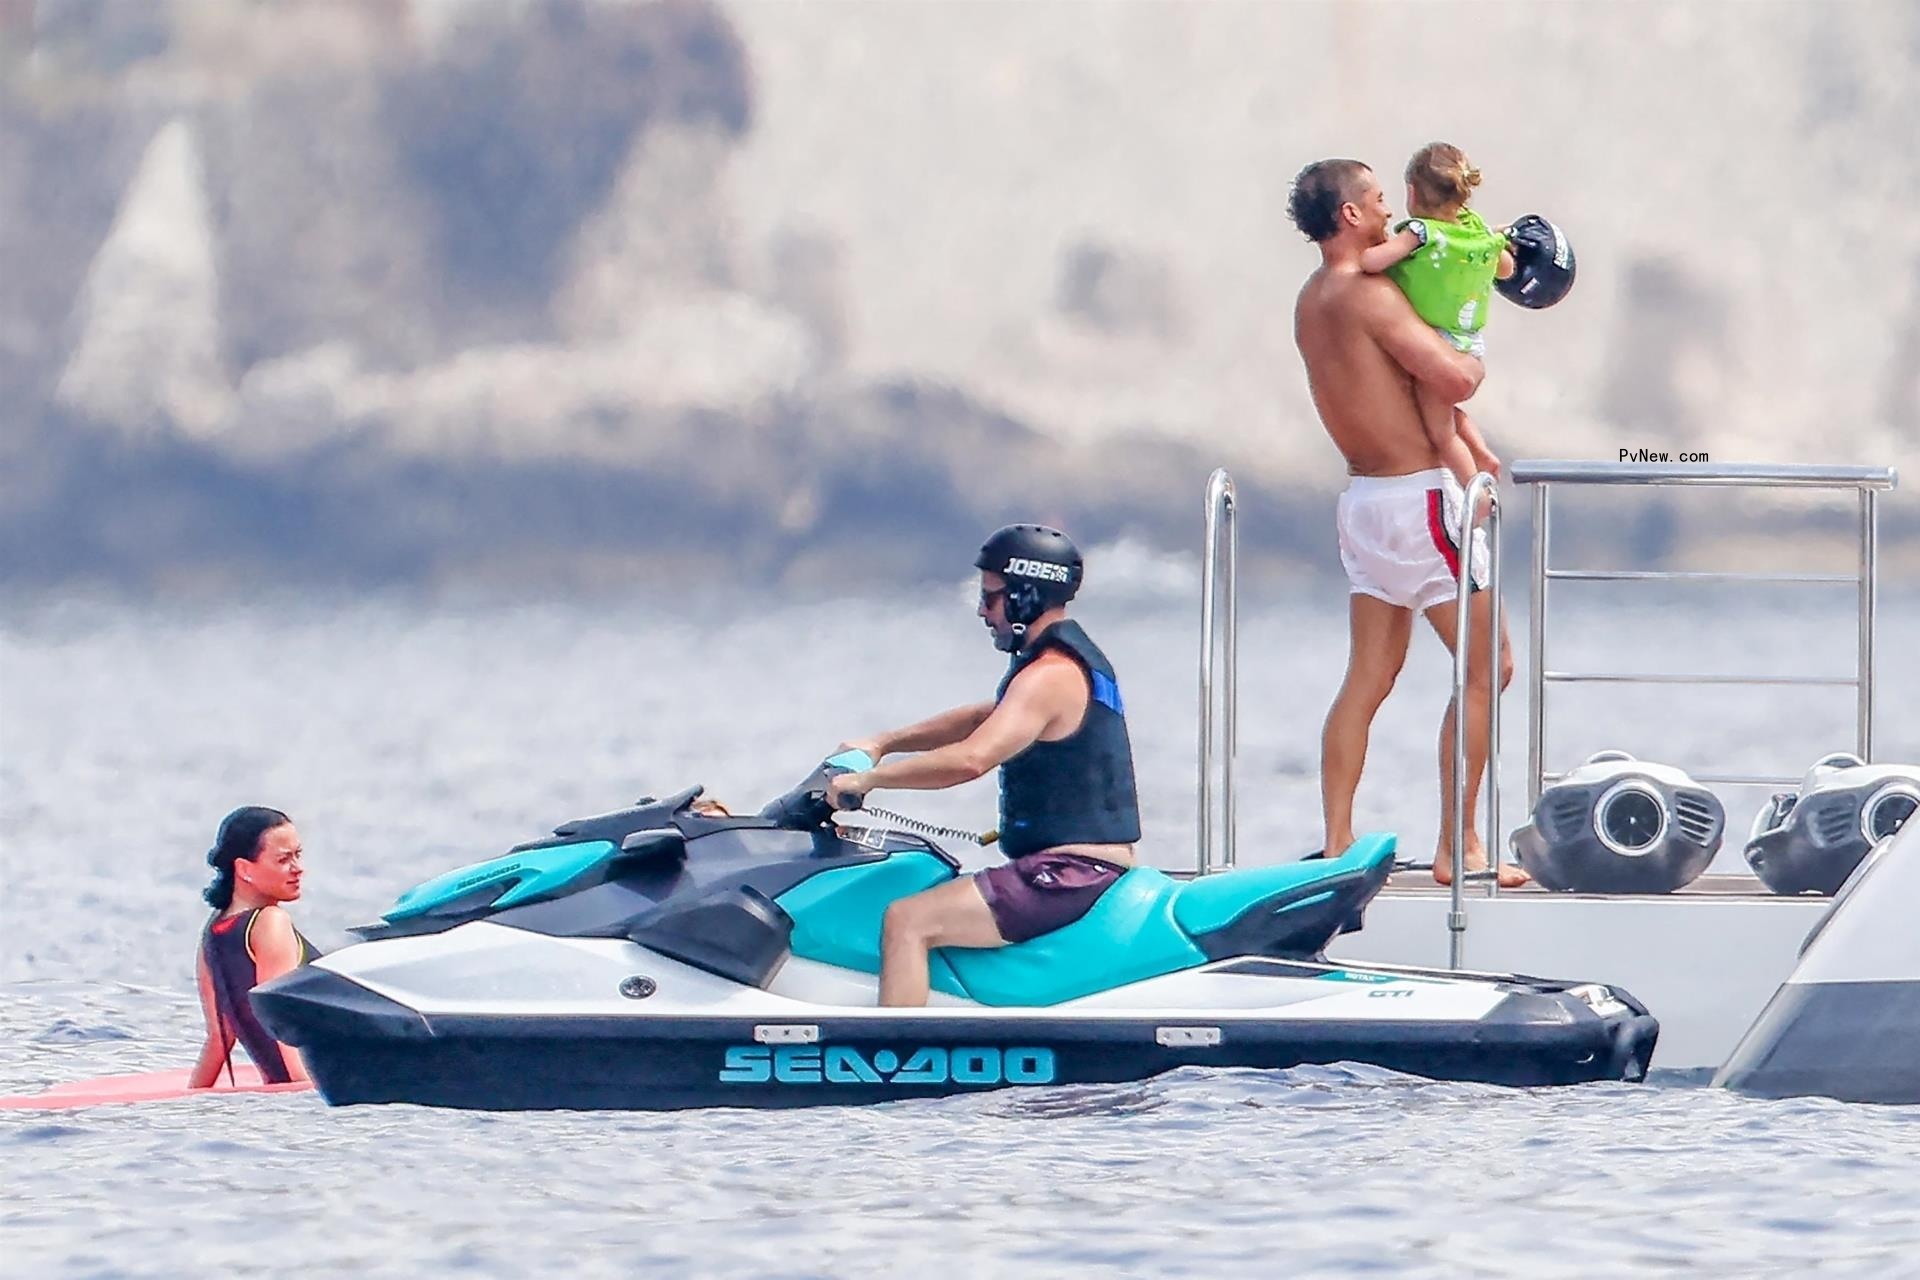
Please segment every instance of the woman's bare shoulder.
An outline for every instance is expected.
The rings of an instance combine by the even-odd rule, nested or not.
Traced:
[[[290,914],[278,904],[268,904],[258,909],[250,927],[255,936],[292,936],[294,928]]]

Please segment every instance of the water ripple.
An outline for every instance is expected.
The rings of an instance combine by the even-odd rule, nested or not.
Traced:
[[[484,1115],[399,1107],[329,1110],[309,1095],[202,1098],[63,1114],[0,1113],[7,1274],[151,1276],[260,1269],[263,1228],[278,1260],[314,1274],[854,1276],[1325,1275],[1580,1277],[1638,1271],[1909,1273],[1920,1239],[1903,1174],[1920,1163],[1920,1111],[1714,1093],[1694,1075],[1552,1091],[1435,1083],[1344,1064],[1282,1072],[1183,1070],[1150,1082],[915,1101],[849,1111]],[[914,645],[873,646],[874,609],[827,605],[673,623],[648,601],[583,608],[424,610],[411,601],[338,605],[280,601],[195,616],[99,608],[79,627],[24,611],[4,619],[8,750],[0,765],[0,868],[7,940],[0,958],[0,1092],[190,1062],[203,1032],[190,977],[206,846],[217,817],[238,802],[278,803],[301,821],[310,863],[301,927],[325,947],[413,879],[631,796],[699,781],[739,801],[776,793],[840,737],[978,696],[1000,673],[971,619],[942,600],[894,606],[890,623]],[[1267,762],[1258,803],[1241,805],[1241,857],[1252,863],[1313,846],[1318,801],[1309,740],[1344,666],[1338,613],[1303,599],[1246,615],[1242,652],[1290,655],[1243,670],[1242,755]],[[1193,611],[1118,610],[1088,599],[1089,623],[1128,678],[1151,860],[1184,863],[1191,832],[1193,707],[1191,673]],[[1447,672],[1425,645],[1379,723],[1361,806],[1418,845],[1434,831],[1433,730]],[[1821,617],[1703,617],[1703,660],[1770,643],[1797,654],[1818,646]],[[1744,704],[1722,720],[1690,720],[1693,754],[1733,765],[1767,728]],[[930,820],[964,824],[992,810],[990,783],[916,802]],[[1920,675],[1885,671],[1884,706],[1920,705]],[[134,837],[102,845],[99,797],[109,794]],[[860,653],[860,697],[819,675]],[[1920,609],[1888,599],[1882,627],[1912,631]],[[237,731],[236,709],[272,709],[258,727]],[[1794,751],[1822,733],[1796,720]],[[1671,637],[1672,613],[1643,633]]]

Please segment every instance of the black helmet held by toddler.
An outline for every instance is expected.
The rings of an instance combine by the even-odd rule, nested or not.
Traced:
[[[1515,260],[1515,271],[1508,279],[1495,281],[1495,288],[1510,301],[1530,309],[1541,309],[1552,306],[1566,296],[1574,283],[1576,268],[1574,253],[1564,233],[1551,222],[1537,214],[1529,214],[1517,220],[1509,230],[1509,248]]]
[[[977,568],[1000,575],[1006,581],[1006,614],[1015,642],[1045,611],[1065,604],[1075,596],[1083,578],[1084,568],[1082,556],[1066,533],[1039,524],[1015,524],[999,529],[984,543],[974,563]]]

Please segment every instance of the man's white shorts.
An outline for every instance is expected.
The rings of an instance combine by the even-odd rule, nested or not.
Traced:
[[[1381,477],[1355,476],[1337,503],[1337,523],[1341,558],[1353,593],[1369,595],[1396,606],[1421,611],[1456,596],[1463,494],[1457,479],[1444,467],[1404,475]],[[1473,530],[1471,559],[1472,587],[1478,591],[1486,586],[1488,552],[1484,527]]]

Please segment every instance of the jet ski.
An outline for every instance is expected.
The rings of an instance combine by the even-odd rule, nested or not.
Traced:
[[[1658,1023],[1630,994],[1602,984],[1328,962],[1325,946],[1355,928],[1394,866],[1395,838],[1370,834],[1339,855],[1178,880],[1150,867],[1129,869],[1078,922],[1032,941],[993,950],[934,951],[928,1007],[876,1008],[881,920],[889,903],[961,875],[959,862],[932,839],[856,812],[834,815],[824,796],[828,777],[871,764],[856,752],[838,755],[756,816],[720,816],[695,809],[700,788],[557,826],[553,835],[408,889],[379,922],[354,930],[362,940],[254,990],[255,1010],[274,1036],[298,1047],[320,1093],[331,1104],[400,1102],[477,1109],[660,1109],[869,1103],[1003,1088],[1136,1081],[1183,1066],[1274,1068],[1353,1061],[1437,1079],[1537,1086],[1642,1078],[1654,1049]]]

